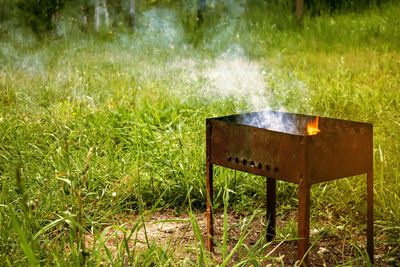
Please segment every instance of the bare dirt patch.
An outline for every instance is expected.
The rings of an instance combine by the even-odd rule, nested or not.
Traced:
[[[127,237],[130,250],[143,251],[154,245],[165,249],[170,256],[178,260],[189,259],[195,261],[199,250],[200,242],[194,233],[191,219],[188,214],[176,214],[173,210],[154,213],[143,218],[137,215],[125,216],[121,219],[122,227],[112,227],[107,230],[107,240],[106,245],[113,253],[117,253],[117,244],[121,244],[122,238]],[[309,256],[310,266],[332,266],[336,265],[357,266],[363,266],[363,261],[360,257],[360,252],[357,247],[362,247],[366,242],[366,236],[355,231],[354,235],[339,236],[330,234],[322,235],[312,230],[311,237],[313,244]],[[229,251],[235,246],[243,230],[243,226],[247,226],[248,235],[244,243],[249,247],[254,246],[265,233],[265,220],[262,214],[255,216],[250,223],[250,215],[239,214],[231,212],[228,215],[228,243]],[[297,251],[296,241],[292,236],[285,241],[278,229],[288,227],[287,223],[296,218],[295,213],[290,213],[277,221],[278,234],[277,239],[272,242],[264,249],[266,254],[271,255],[269,263],[273,266],[292,266],[296,265]],[[389,259],[382,257],[388,249],[376,241],[375,252],[376,257],[375,262],[377,266],[398,266],[400,260],[394,259]],[[218,211],[215,215],[215,226],[216,240],[221,243],[223,230],[223,213]],[[205,244],[206,232],[206,222],[204,213],[194,213],[194,217],[201,231],[203,244]],[[87,248],[93,247],[98,240],[91,235],[86,235]],[[240,261],[241,255],[245,255],[244,251],[238,250],[231,262]],[[214,257],[217,263],[221,261],[220,247],[217,247]],[[379,236],[374,239],[379,240]]]

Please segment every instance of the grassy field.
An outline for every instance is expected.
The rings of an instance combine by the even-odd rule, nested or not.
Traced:
[[[146,238],[146,249],[135,249],[130,240],[146,226],[147,221],[156,210],[190,215],[185,219],[191,226],[195,240],[202,241],[202,230],[195,214],[205,209],[205,118],[264,109],[273,109],[370,122],[374,123],[375,225],[378,260],[381,265],[400,264],[400,94],[400,4],[394,3],[364,10],[359,13],[324,14],[317,17],[305,16],[303,28],[297,27],[290,14],[281,7],[242,5],[238,4],[210,10],[205,24],[198,28],[191,17],[176,7],[150,7],[141,14],[136,32],[131,33],[123,29],[97,34],[80,32],[73,21],[62,20],[55,35],[41,40],[25,29],[10,29],[2,24],[0,45],[0,262],[8,266],[35,265],[120,265],[128,264],[144,266],[247,265],[273,260],[265,251],[263,237],[251,247],[243,245],[250,223],[242,222],[243,230],[233,243],[228,241],[228,213],[234,212],[248,218],[260,216],[265,197],[265,178],[216,168],[216,208],[225,215],[220,258],[214,259],[206,253],[201,241],[192,252],[193,257],[177,257],[169,249]],[[320,185],[312,189],[312,224],[317,233],[313,239],[351,235],[362,236],[365,230],[366,196],[365,176],[360,176]],[[284,183],[278,183],[278,216],[286,220],[297,208],[297,187]],[[367,265],[362,239],[352,245],[356,252],[351,260],[334,262],[339,265]],[[121,242],[112,251],[106,246],[110,230],[122,232]],[[288,226],[278,231],[279,237],[296,236],[295,219],[289,219]],[[133,213],[135,218],[131,224],[123,224]],[[92,243],[87,241],[88,234],[93,238]]]

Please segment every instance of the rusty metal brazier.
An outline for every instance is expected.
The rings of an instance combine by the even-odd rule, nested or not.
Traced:
[[[319,120],[320,133],[312,135],[307,134],[306,127],[307,122],[314,120],[314,116],[268,111],[257,112],[216,118],[210,118],[206,120],[206,173],[207,195],[207,243],[209,251],[213,251],[214,243],[213,213],[212,209],[213,197],[213,164],[228,168],[266,177],[266,193],[267,199],[266,212],[268,221],[267,232],[267,240],[271,241],[275,237],[276,215],[276,179],[299,184],[298,197],[299,201],[298,210],[298,259],[303,261],[307,264],[307,252],[309,248],[310,216],[310,189],[313,184],[335,180],[340,178],[363,174],[367,174],[367,251],[371,261],[373,260],[373,124],[322,117]],[[270,122],[263,123],[264,119]]]

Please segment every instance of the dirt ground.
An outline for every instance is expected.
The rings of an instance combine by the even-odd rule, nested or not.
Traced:
[[[155,244],[160,247],[167,248],[169,255],[178,260],[190,259],[195,260],[199,245],[199,241],[194,235],[191,221],[188,214],[178,214],[174,211],[155,212],[144,218],[145,227],[141,227],[131,235],[129,242],[130,249],[142,250],[146,249],[148,244]],[[310,266],[363,266],[362,260],[350,262],[359,254],[354,244],[363,247],[366,243],[366,236],[362,234],[357,234],[345,237],[319,234],[311,229],[311,240],[313,244],[309,254],[309,260]],[[246,219],[249,226],[249,233],[244,243],[251,248],[265,233],[265,220],[263,216],[256,216],[249,225],[247,221],[251,218],[242,214],[228,213],[228,244],[229,250],[235,246],[240,235],[243,223]],[[271,261],[266,263],[272,266],[296,266],[297,250],[296,242],[292,236],[285,241],[279,237],[265,248],[265,253],[270,255]],[[400,266],[400,260],[384,256],[387,249],[378,242],[379,238],[375,236],[375,266]],[[223,213],[218,211],[215,215],[215,233],[217,242],[222,243],[223,223]],[[112,251],[116,250],[115,246],[123,237],[122,231],[109,230],[110,238],[107,243],[107,247]],[[194,215],[201,231],[203,244],[205,244],[206,232],[206,222],[204,213],[195,213]],[[126,229],[135,228],[135,223],[142,220],[135,215],[129,217],[120,218]],[[286,227],[287,217],[283,220],[277,218],[277,229]],[[218,246],[213,256],[218,263],[221,259],[221,254]],[[93,236],[88,235],[86,239],[88,248],[93,244]],[[232,261],[239,260],[240,256],[237,252]],[[295,217],[295,213],[288,216]]]

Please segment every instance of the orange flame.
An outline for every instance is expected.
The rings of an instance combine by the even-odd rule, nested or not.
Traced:
[[[318,115],[314,121],[309,121],[307,124],[307,134],[310,135],[315,135],[319,133],[320,131],[318,127],[319,118]]]

